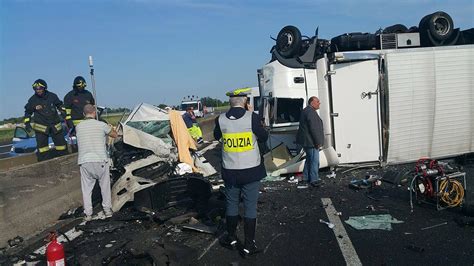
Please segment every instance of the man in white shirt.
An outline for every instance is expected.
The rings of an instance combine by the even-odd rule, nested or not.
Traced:
[[[96,108],[90,104],[84,105],[84,113],[85,119],[76,126],[76,133],[78,145],[78,163],[80,167],[81,179],[81,185],[83,197],[85,220],[89,222],[92,218],[93,209],[92,206],[92,191],[97,179],[101,189],[102,201],[102,205],[106,219],[112,216],[110,175],[109,168],[109,162],[106,147],[107,135],[113,138],[117,137],[117,132],[109,125],[95,119],[96,115]]]

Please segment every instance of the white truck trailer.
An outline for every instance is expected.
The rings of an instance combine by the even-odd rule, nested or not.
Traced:
[[[283,142],[292,150],[296,151],[300,148],[294,142],[301,110],[307,105],[308,97],[317,96],[322,101],[319,113],[324,123],[325,149],[334,148],[340,164],[374,162],[393,164],[414,161],[421,157],[440,158],[474,152],[474,45],[470,44],[432,47],[420,47],[419,33],[393,33],[389,39],[399,41],[389,49],[383,49],[386,44],[383,39],[391,35],[376,36],[381,39],[381,47],[375,50],[314,53],[310,56],[315,60],[304,61],[304,56],[291,58],[283,58],[277,49],[273,49],[273,60],[258,70],[260,91],[262,96],[261,114],[271,129],[269,144],[272,148]]]

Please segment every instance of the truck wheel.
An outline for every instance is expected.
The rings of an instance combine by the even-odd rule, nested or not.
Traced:
[[[452,35],[454,28],[453,20],[447,13],[440,11],[426,16],[421,20],[419,25],[420,31],[424,31],[428,30],[432,38],[436,40],[441,41],[448,39]]]
[[[419,28],[417,26],[414,26],[410,27],[407,31],[407,33],[414,33],[419,32]]]
[[[279,33],[277,37],[276,44],[276,48],[279,53],[285,58],[289,58],[299,53],[301,45],[301,34],[297,27],[291,26],[285,26]]]
[[[406,26],[402,24],[396,24],[385,28],[383,31],[383,33],[387,34],[388,33],[406,33],[408,30]]]

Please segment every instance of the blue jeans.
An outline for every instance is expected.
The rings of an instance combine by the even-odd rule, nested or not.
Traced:
[[[319,175],[319,150],[315,148],[311,147],[304,147],[304,150],[306,154],[306,159],[303,172],[304,180],[308,181],[309,183],[320,180]]]
[[[260,180],[255,182],[250,183],[243,185],[225,185],[226,207],[226,216],[238,216],[239,212],[240,195],[242,194],[243,201],[244,207],[244,217],[247,218],[253,219],[257,217],[257,203],[259,192],[260,184]]]

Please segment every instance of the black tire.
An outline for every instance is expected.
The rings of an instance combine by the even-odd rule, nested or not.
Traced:
[[[396,24],[385,28],[383,31],[384,34],[393,33],[406,33],[408,30],[406,26],[402,24]]]
[[[422,48],[423,47],[430,47],[434,45],[435,44],[432,44],[428,36],[429,34],[429,30],[427,24],[428,19],[431,17],[431,14],[425,16],[420,20],[418,28],[420,36],[420,40]]]
[[[293,26],[285,26],[279,33],[277,37],[276,44],[276,48],[280,55],[286,58],[290,58],[298,54],[301,47],[302,37],[299,29]]]
[[[452,19],[446,12],[439,11],[424,17],[420,22],[419,29],[420,27],[420,32],[428,30],[431,37],[435,40],[439,41],[443,41],[450,38],[453,33],[454,28],[454,24]]]
[[[419,32],[419,28],[417,26],[414,26],[410,27],[407,31],[407,33],[414,33]]]
[[[424,28],[427,20],[432,15],[430,14],[425,16],[420,20],[418,27],[420,29]]]

